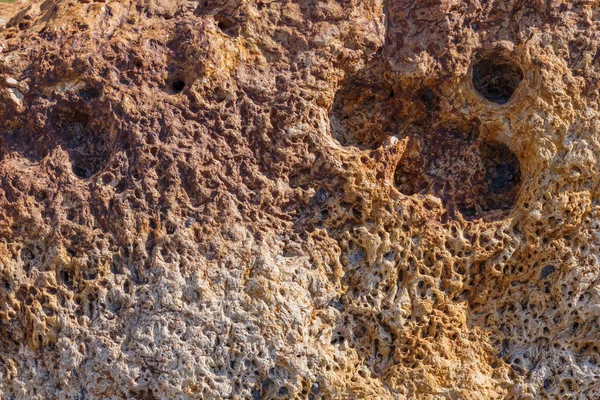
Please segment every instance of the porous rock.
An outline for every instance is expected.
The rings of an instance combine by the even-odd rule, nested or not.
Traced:
[[[600,238],[598,108],[600,6],[595,1],[231,0],[22,1],[0,5],[0,393],[2,399],[288,399],[476,399],[599,398]]]

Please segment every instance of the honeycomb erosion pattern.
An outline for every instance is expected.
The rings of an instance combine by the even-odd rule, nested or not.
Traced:
[[[599,195],[600,5],[597,1],[531,0],[280,0],[127,0],[122,1],[22,0],[0,6],[0,394],[1,399],[600,399],[600,208]]]

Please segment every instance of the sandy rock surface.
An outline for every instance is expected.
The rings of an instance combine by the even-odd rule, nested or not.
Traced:
[[[436,0],[201,0],[46,0],[0,4],[0,369],[0,399],[481,399],[600,398],[600,258],[599,143],[600,3],[589,0]]]

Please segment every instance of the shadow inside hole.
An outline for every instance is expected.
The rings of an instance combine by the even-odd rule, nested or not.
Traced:
[[[182,92],[185,87],[186,86],[184,81],[182,80],[175,80],[171,85],[171,89],[174,94],[177,94]]]
[[[58,273],[58,282],[67,288],[67,289],[72,290],[74,289],[74,278],[72,272],[64,269],[61,269]]]
[[[496,220],[504,218],[514,205],[518,196],[521,180],[520,164],[518,158],[507,146],[498,142],[478,140],[473,129],[463,129],[434,129],[409,135],[408,145],[396,169],[394,178],[397,189],[405,195],[432,194],[441,199],[447,208],[450,217],[456,217],[456,212],[460,212],[465,219],[472,220],[483,218],[487,220]]]
[[[478,61],[473,65],[472,74],[472,81],[474,87],[480,95],[489,101],[498,104],[504,104],[508,102],[523,79],[523,73],[519,66],[507,57],[501,54],[493,53]]]

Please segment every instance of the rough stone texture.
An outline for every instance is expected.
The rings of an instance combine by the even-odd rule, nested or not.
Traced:
[[[600,259],[599,144],[600,6],[597,1],[535,0],[336,0],[150,0],[98,1],[49,0],[0,4],[0,387],[1,399],[291,399],[475,399],[600,398]]]

